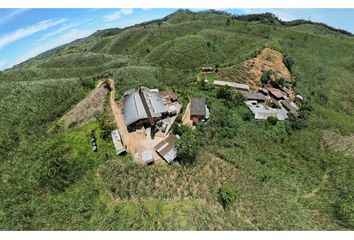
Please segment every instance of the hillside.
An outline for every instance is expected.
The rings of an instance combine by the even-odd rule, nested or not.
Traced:
[[[194,12],[180,10],[164,18],[121,29],[108,29],[47,52],[0,73],[0,230],[354,230],[354,157],[347,141],[352,141],[354,133],[354,57],[354,37],[349,33],[321,24],[302,21],[284,22],[269,14],[235,16],[217,11]],[[162,89],[173,89],[185,107],[191,95],[205,98],[212,114],[210,120],[198,126],[193,134],[198,150],[195,163],[188,165],[177,162],[171,165],[142,166],[134,163],[129,155],[116,156],[110,139],[106,139],[102,121],[112,122],[111,109],[107,103],[100,105],[101,115],[95,113],[96,119],[85,124],[65,129],[59,120],[91,92],[106,72],[112,73],[116,89],[116,99],[120,98],[124,91],[141,85]],[[219,68],[218,76],[240,82],[255,78],[267,67],[276,68],[291,81],[292,87],[304,96],[303,115],[299,118],[274,124],[253,119],[245,105],[221,99],[218,89],[205,86],[195,81],[201,66],[210,66]],[[226,182],[237,188],[237,200],[230,208],[224,209],[219,198],[219,189]],[[92,153],[89,142],[91,130],[96,130],[99,151]],[[265,62],[262,53],[273,56]],[[282,62],[282,56],[288,61]]]

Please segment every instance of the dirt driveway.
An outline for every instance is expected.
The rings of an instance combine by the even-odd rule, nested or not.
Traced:
[[[147,150],[152,150],[155,163],[160,163],[164,162],[159,155],[155,152],[154,147],[157,144],[165,138],[155,137],[155,139],[151,139],[150,135],[147,135],[143,129],[132,132],[128,132],[127,128],[124,121],[124,115],[122,109],[123,109],[123,105],[122,101],[118,103],[115,100],[115,90],[114,81],[111,79],[109,79],[109,83],[111,88],[110,103],[117,127],[121,136],[123,144],[127,151],[135,160],[139,162],[144,163],[142,159],[142,153]]]

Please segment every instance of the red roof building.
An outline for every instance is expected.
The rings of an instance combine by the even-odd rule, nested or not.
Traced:
[[[270,95],[271,95],[276,99],[278,100],[283,99],[286,94],[286,93],[278,89],[272,87],[268,87],[267,90],[269,91]]]

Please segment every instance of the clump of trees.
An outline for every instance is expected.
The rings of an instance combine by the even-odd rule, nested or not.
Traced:
[[[267,84],[271,78],[272,71],[271,70],[267,70],[263,72],[261,76],[260,80],[262,84]]]
[[[236,202],[238,195],[237,189],[231,183],[227,182],[226,182],[224,183],[223,183],[219,190],[219,198],[222,205],[224,209],[228,209],[229,208]]]
[[[216,94],[217,98],[222,99],[227,106],[230,107],[240,106],[243,105],[243,101],[244,99],[242,94],[238,92],[233,91],[230,86],[225,86],[223,87],[218,89]]]
[[[180,139],[177,139],[176,150],[177,148],[177,155],[180,162],[184,164],[191,164],[195,163],[196,157],[199,150],[198,143],[195,132],[191,129],[187,127],[182,125],[177,131],[178,134],[181,135]]]
[[[98,123],[100,130],[100,135],[101,139],[106,140],[108,140],[110,137],[111,131],[115,129],[116,127],[114,123],[109,123],[107,119],[107,114],[103,112],[96,112],[94,115]]]
[[[290,125],[293,130],[300,130],[304,128],[308,125],[309,115],[310,112],[307,110],[300,110],[298,117],[292,117],[288,120],[290,120]]]

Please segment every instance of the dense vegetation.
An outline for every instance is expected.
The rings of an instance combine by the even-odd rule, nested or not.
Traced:
[[[170,16],[124,29],[109,29],[43,54],[12,69],[0,72],[0,229],[7,230],[97,230],[167,230],[191,229],[200,230],[219,230],[223,229],[266,230],[341,230],[354,228],[354,179],[353,175],[354,157],[344,150],[327,147],[323,131],[335,133],[340,138],[354,135],[354,54],[354,42],[352,36],[342,31],[335,31],[327,26],[309,23],[284,24],[271,15],[235,16],[216,11],[193,13],[189,11],[178,11]],[[142,84],[155,88],[175,90],[181,102],[186,106],[189,95],[204,97],[211,111],[210,121],[199,124],[195,131],[173,128],[181,134],[180,146],[191,144],[196,148],[180,148],[181,160],[170,165],[145,167],[133,163],[128,155],[117,157],[107,134],[111,115],[109,107],[105,107],[105,113],[96,114],[98,119],[80,128],[74,128],[64,131],[58,119],[94,87],[93,82],[106,72],[112,73],[117,89],[117,99],[127,90]],[[299,117],[286,122],[276,121],[256,121],[242,103],[242,97],[228,89],[217,89],[194,80],[200,66],[217,66],[222,74],[241,72],[247,78],[240,66],[241,61],[256,55],[266,44],[282,53],[296,83],[296,88],[306,100]],[[89,142],[91,130],[96,130],[98,153],[92,153]]]

